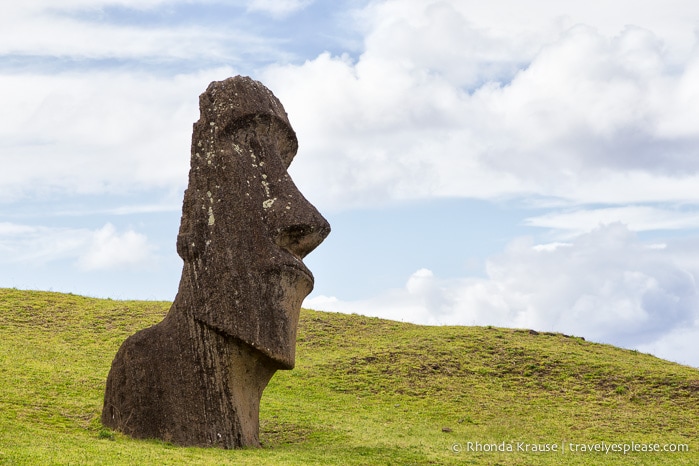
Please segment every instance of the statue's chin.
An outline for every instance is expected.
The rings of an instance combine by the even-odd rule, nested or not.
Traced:
[[[240,283],[222,284],[195,301],[208,303],[205,307],[194,312],[195,319],[221,334],[234,338],[261,353],[276,364],[279,369],[292,369],[295,364],[296,337],[301,305],[303,300],[313,288],[313,277],[300,268],[288,266],[277,266],[266,271],[259,282],[242,288]],[[249,294],[244,296],[242,292],[234,299],[235,293],[229,290],[247,288]]]

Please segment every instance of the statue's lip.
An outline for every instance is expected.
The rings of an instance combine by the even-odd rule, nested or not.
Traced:
[[[287,269],[291,269],[298,274],[299,274],[312,284],[314,283],[314,278],[311,272],[303,263],[300,259],[293,258],[296,259],[292,262],[284,262],[281,266]]]

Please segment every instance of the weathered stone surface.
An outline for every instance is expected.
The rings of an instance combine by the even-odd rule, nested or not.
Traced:
[[[178,293],[165,320],[128,338],[119,349],[108,376],[102,418],[103,424],[138,438],[157,438],[183,445],[218,446],[228,448],[259,445],[259,405],[263,390],[276,370],[294,367],[296,332],[301,302],[313,288],[313,276],[301,260],[331,232],[327,222],[298,190],[286,171],[299,146],[280,101],[260,83],[242,76],[212,83],[200,97],[200,120],[194,124],[189,184],[185,193],[177,249],[184,262]]]

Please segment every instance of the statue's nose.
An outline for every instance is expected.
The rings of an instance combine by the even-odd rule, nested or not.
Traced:
[[[304,199],[305,204],[300,211],[295,212],[286,219],[285,225],[276,229],[275,243],[300,258],[304,258],[309,253],[317,247],[328,235],[331,229],[329,224],[315,208]]]

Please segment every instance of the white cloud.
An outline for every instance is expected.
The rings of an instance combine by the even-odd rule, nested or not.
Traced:
[[[267,13],[275,17],[283,17],[296,12],[305,8],[313,2],[313,0],[251,0],[248,5],[248,11],[259,11]]]
[[[147,237],[130,229],[120,234],[113,225],[108,223],[98,230],[36,226],[8,223],[0,223],[0,249],[3,253],[0,258],[0,262],[11,265],[22,264],[38,266],[57,261],[66,260],[74,262],[83,270],[100,270],[132,266],[148,266],[154,259],[154,246],[150,244]]]
[[[659,339],[651,343],[638,345],[636,349],[640,351],[656,355],[663,358],[683,364],[699,367],[699,359],[697,356],[699,337],[699,322],[695,322],[683,328],[677,328],[660,337]]]
[[[0,55],[9,55],[9,65],[29,63],[34,68],[44,67],[51,71],[56,68],[92,68],[122,66],[132,69],[149,68],[163,73],[179,70],[256,62],[287,60],[292,54],[281,50],[279,39],[260,35],[258,26],[237,19],[245,14],[244,0],[225,2],[218,0],[155,0],[142,2],[127,0],[98,0],[94,2],[79,0],[65,0],[49,1],[40,0],[29,2],[4,2],[0,7]],[[213,21],[206,16],[220,9],[220,17],[230,16],[236,19],[234,27],[227,21]],[[181,11],[187,12],[187,21],[177,21]],[[124,17],[136,19],[124,21]]]
[[[699,229],[699,213],[692,211],[685,211],[674,209],[645,206],[631,206],[590,209],[581,208],[562,211],[555,211],[527,219],[523,222],[527,225],[555,229],[558,235],[575,235],[585,232],[598,225],[620,222],[628,226],[631,231],[638,231]]]
[[[631,348],[656,346],[660,357],[675,357],[679,352],[668,350],[668,335],[686,328],[699,330],[694,324],[699,321],[699,299],[695,278],[699,273],[699,256],[686,246],[671,243],[662,248],[641,242],[624,225],[617,223],[600,227],[576,237],[568,244],[537,245],[525,238],[513,242],[506,251],[487,261],[487,278],[439,279],[428,270],[420,270],[411,276],[404,289],[391,290],[368,300],[348,302],[322,296],[307,300],[306,306],[332,311],[362,314],[426,324],[492,325],[561,332]],[[687,345],[697,354],[693,341],[687,339]],[[692,363],[699,366],[699,357],[693,357]]]
[[[699,177],[699,101],[699,57],[687,44],[697,45],[692,19],[699,19],[699,9],[684,2],[673,2],[668,8],[674,12],[689,7],[673,24],[664,11],[655,17],[648,5],[630,8],[623,24],[595,14],[602,11],[601,1],[578,8],[557,5],[544,8],[507,2],[508,8],[476,6],[470,2],[389,1],[371,4],[359,18],[367,20],[365,50],[356,60],[326,53],[301,65],[270,66],[263,78],[284,103],[301,142],[300,157],[292,168],[300,183],[327,208],[341,208],[351,205],[372,205],[378,201],[448,196],[488,198],[529,195],[558,197],[571,202],[644,202],[661,200],[699,202],[694,187]]]
[[[679,74],[665,59],[657,39],[650,32],[629,27],[613,38],[602,36],[592,28],[579,26],[565,33],[557,42],[544,48],[527,69],[519,73],[510,85],[493,87],[482,91],[488,104],[485,111],[498,118],[502,130],[511,137],[514,143],[508,152],[502,150],[487,158],[487,163],[503,171],[520,173],[541,180],[559,174],[565,177],[605,176],[605,171],[636,170],[657,174],[697,175],[697,145],[699,128],[667,128],[666,113],[680,113],[682,120],[699,116],[690,98],[677,107],[677,90],[695,65],[696,58],[688,58]],[[672,137],[666,136],[670,130],[674,132]],[[699,85],[694,85],[694,90],[699,91]]]
[[[151,247],[146,236],[130,230],[119,235],[113,225],[107,224],[102,228],[93,232],[89,247],[78,259],[79,266],[86,270],[98,270],[146,264],[153,259]]]
[[[192,123],[198,119],[198,96],[214,77],[220,79],[231,74],[230,69],[219,69],[188,75],[161,77],[123,72],[67,73],[50,76],[28,75],[0,75],[0,98],[10,110],[0,115],[0,163],[4,167],[0,174],[0,199],[4,201],[58,192],[76,194],[135,191],[157,188],[173,190],[183,188],[186,182]]]
[[[699,56],[691,50],[697,43],[693,28],[699,11],[692,3],[674,0],[661,7],[622,0],[614,7],[624,15],[610,14],[608,2],[547,3],[391,0],[371,3],[351,17],[365,34],[364,51],[357,59],[324,53],[300,65],[271,65],[260,68],[259,77],[281,98],[300,137],[300,153],[291,170],[302,190],[323,209],[341,209],[397,200],[442,197],[492,198],[533,195],[559,198],[571,203],[606,203],[678,201],[696,203],[699,174]],[[7,108],[0,120],[0,162],[9,169],[0,174],[0,201],[59,191],[90,193],[143,188],[182,188],[192,122],[197,119],[196,97],[210,81],[236,74],[232,67],[167,78],[129,71],[64,73],[43,76],[21,73],[0,75],[0,97]],[[116,5],[128,8],[156,8],[180,3],[155,0],[140,5],[130,0],[76,1],[6,5],[0,35],[0,53],[64,57],[191,59],[230,61],[237,51],[269,47],[265,39],[220,32],[217,28],[107,24],[67,13]],[[308,0],[254,1],[247,7],[281,15],[309,6]]]
[[[21,263],[38,264],[74,257],[79,249],[89,240],[89,230],[25,225],[10,223],[0,223],[0,247],[3,251],[1,261],[7,264],[17,264]]]
[[[42,11],[48,9],[69,10],[77,10],[81,9],[96,10],[106,7],[124,7],[134,9],[148,9],[166,4],[182,3],[182,0],[57,0],[33,0],[28,2],[16,3],[10,2],[2,4],[2,12],[7,15],[15,12],[24,11],[33,12]]]
[[[176,58],[180,59],[194,57],[199,49],[202,58],[221,55],[222,50],[216,44],[221,38],[211,31],[196,28],[164,29],[143,29],[131,27],[91,24],[69,19],[44,18],[33,20],[29,25],[25,22],[4,25],[0,37],[0,53],[21,55],[102,59],[107,58],[149,58],[157,57],[162,60]]]

